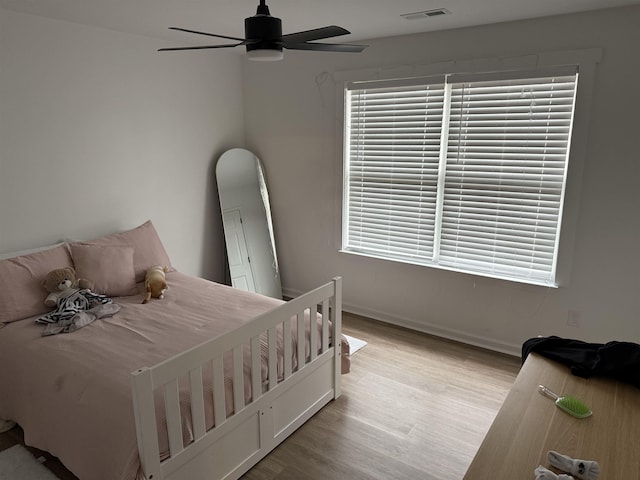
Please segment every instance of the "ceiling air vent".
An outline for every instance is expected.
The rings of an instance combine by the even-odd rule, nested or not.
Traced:
[[[399,15],[408,20],[420,19],[424,18],[445,15],[452,13],[446,9],[442,8],[437,8],[439,9],[435,9],[424,11]]]

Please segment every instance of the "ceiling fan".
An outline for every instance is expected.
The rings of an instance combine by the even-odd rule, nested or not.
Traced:
[[[330,26],[294,33],[283,35],[281,19],[270,15],[269,9],[264,0],[260,0],[256,15],[245,19],[245,38],[234,37],[203,32],[177,27],[168,27],[174,30],[232,40],[238,43],[182,47],[159,48],[159,51],[191,50],[202,49],[227,48],[245,45],[248,59],[266,61],[283,59],[283,49],[359,53],[365,49],[367,45],[336,44],[318,43],[314,41],[349,34],[348,30],[338,26]]]

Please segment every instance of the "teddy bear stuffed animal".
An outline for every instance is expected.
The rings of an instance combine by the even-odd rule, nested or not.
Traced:
[[[167,267],[155,266],[148,269],[145,276],[145,289],[146,291],[145,296],[142,302],[144,304],[149,302],[151,298],[163,299],[165,291],[168,287],[165,274],[169,270]]]
[[[76,272],[71,266],[50,271],[45,278],[42,285],[49,294],[46,298],[44,303],[48,307],[55,307],[59,299],[70,295],[76,292],[80,289],[91,289],[91,282],[85,279],[80,279],[76,278]]]

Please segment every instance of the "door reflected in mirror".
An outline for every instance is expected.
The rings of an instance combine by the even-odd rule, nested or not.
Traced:
[[[254,154],[247,150],[237,148],[226,151],[219,159],[216,166],[216,176],[231,283],[234,288],[250,291],[277,298],[282,298],[280,278],[267,186],[261,162]]]

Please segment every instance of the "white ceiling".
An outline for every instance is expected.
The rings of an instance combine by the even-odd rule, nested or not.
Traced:
[[[553,15],[635,4],[639,4],[640,0],[267,0],[272,15],[283,20],[283,33],[291,33],[329,25],[340,25],[353,33],[332,41],[346,43],[369,39]],[[167,30],[168,25],[232,36],[244,37],[243,22],[244,18],[255,14],[259,0],[0,0],[0,8],[167,40],[175,45],[204,44],[218,43],[216,39]],[[407,21],[400,15],[445,7],[452,14]]]

